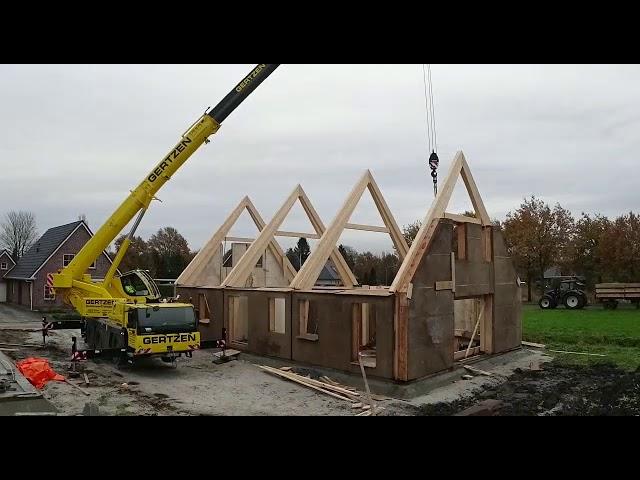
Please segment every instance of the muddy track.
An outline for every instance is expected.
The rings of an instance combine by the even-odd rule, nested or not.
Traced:
[[[640,415],[640,368],[634,372],[624,371],[613,365],[601,364],[590,366],[569,366],[556,363],[545,364],[544,370],[538,372],[517,370],[507,382],[490,388],[469,398],[450,403],[442,403],[416,408],[416,414],[442,416],[453,415],[486,399],[502,400],[503,404],[496,415],[503,416],[629,416]]]

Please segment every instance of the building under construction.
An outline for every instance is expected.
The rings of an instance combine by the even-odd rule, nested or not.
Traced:
[[[521,347],[521,313],[519,281],[500,229],[492,224],[463,154],[459,152],[455,157],[447,177],[430,208],[410,249],[371,173],[367,171],[353,189],[331,224],[326,228],[301,186],[297,186],[269,223],[265,223],[250,199],[246,196],[180,276],[177,291],[183,299],[191,299],[198,312],[202,341],[216,341],[226,336],[227,346],[246,352],[344,371],[360,372],[359,359],[363,362],[370,376],[402,382],[407,382],[447,370],[458,361],[472,356],[497,354]],[[345,229],[381,232],[389,235],[402,264],[390,286],[360,286],[337,247],[337,242]],[[298,272],[291,264],[276,240],[279,236],[318,239],[316,247]],[[381,227],[348,223],[362,196],[368,188],[384,223]],[[475,217],[456,215],[446,211],[457,180],[461,175],[475,210]],[[316,232],[286,232],[279,229],[294,205],[299,201]],[[230,230],[246,209],[260,232],[256,239],[228,237]],[[317,279],[328,264],[340,278],[339,286],[318,286]],[[232,245],[228,253],[223,248],[224,243]]]

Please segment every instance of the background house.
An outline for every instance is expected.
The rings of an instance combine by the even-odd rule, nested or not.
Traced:
[[[316,282],[316,286],[337,286],[341,285],[341,280],[339,275],[334,265],[328,262],[323,268]]]
[[[3,303],[7,301],[7,282],[4,278],[13,268],[15,266],[15,262],[7,250],[0,250],[0,303]]]
[[[46,311],[67,308],[48,286],[48,275],[56,272],[70,263],[73,258],[93,235],[84,221],[77,221],[72,223],[52,228],[46,231],[4,277],[6,284],[6,296],[8,302],[24,306],[33,310]],[[111,265],[111,258],[104,252],[87,271],[93,278],[100,279],[104,277]]]

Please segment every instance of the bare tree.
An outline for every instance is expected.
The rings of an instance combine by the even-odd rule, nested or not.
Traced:
[[[0,226],[0,246],[10,251],[13,258],[16,262],[31,246],[37,238],[37,230],[35,216],[32,212],[22,211],[12,211],[6,214],[4,222]]]
[[[78,216],[78,220],[81,221],[83,221],[88,227],[88,224],[87,217],[85,213],[82,213]]]

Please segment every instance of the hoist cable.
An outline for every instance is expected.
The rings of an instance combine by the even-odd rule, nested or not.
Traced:
[[[431,68],[429,63],[428,68],[429,95],[430,99],[431,111],[430,113],[432,125],[433,138],[433,142],[434,146],[433,150],[437,153],[438,148],[437,143],[436,121],[435,114],[435,110],[433,90],[433,86],[431,74]]]
[[[437,171],[439,164],[439,159],[437,153],[437,142],[435,118],[435,111],[433,99],[433,92],[430,63],[428,66],[428,73],[423,63],[423,77],[425,100],[426,121],[427,121],[426,127],[428,142],[428,156],[429,154],[428,164],[431,171],[431,176],[433,180],[434,196],[437,196]]]
[[[432,151],[431,128],[429,100],[427,81],[427,75],[425,67],[425,64],[422,65],[423,71],[424,97],[425,101],[426,127],[426,131],[428,143],[428,150],[427,154],[429,155]]]

